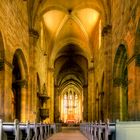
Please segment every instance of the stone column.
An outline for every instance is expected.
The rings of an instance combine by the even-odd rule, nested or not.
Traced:
[[[55,86],[54,91],[54,102],[55,100],[54,105],[54,111],[55,109],[54,114],[54,120],[55,122],[59,122],[60,116],[60,112],[59,107],[60,103],[59,99],[60,93],[59,92],[59,88],[56,84]]]
[[[1,105],[0,114],[0,119],[4,119],[4,73],[5,75],[4,68],[4,63],[2,59],[0,61],[0,107]]]
[[[20,121],[22,122],[26,122],[28,119],[28,109],[27,94],[27,89],[28,91],[27,85],[27,81],[25,80],[19,80],[16,82],[16,86],[19,87],[20,91],[19,95],[20,94],[21,94],[20,97],[20,102],[21,106],[20,111]]]
[[[128,62],[129,62],[128,65],[128,120],[139,120],[140,118],[140,103],[139,99],[140,97],[139,93],[140,81],[140,65],[139,65],[137,56],[132,56],[134,57],[130,58]]]
[[[113,91],[113,95],[111,97],[113,98],[110,99],[111,103],[110,105],[112,106],[111,114],[112,113],[111,119],[114,121],[116,121],[118,118],[120,121],[121,115],[121,109],[120,111],[121,107],[121,96],[120,98],[121,92],[120,94],[121,88],[121,83],[117,81],[119,80],[117,79],[116,78],[114,82],[113,80],[113,89],[114,87]]]
[[[48,96],[50,96],[50,100],[48,101],[49,105],[49,113],[50,123],[53,123],[54,121],[54,69],[52,68],[48,68]]]
[[[102,33],[103,42],[104,52],[104,57],[105,63],[104,67],[105,66],[104,72],[105,80],[104,78],[105,82],[104,89],[106,91],[102,91],[104,92],[104,104],[103,102],[104,106],[103,104],[104,108],[104,114],[105,114],[104,118],[106,121],[106,119],[111,117],[110,115],[111,111],[110,111],[111,109],[110,100],[113,98],[111,97],[112,91],[111,87],[112,83],[112,39],[111,41],[112,37],[112,27],[111,25],[107,25],[103,28]]]
[[[11,90],[12,84],[12,73],[13,65],[6,60],[4,60],[4,71],[1,73],[5,74],[2,76],[4,76],[3,81],[3,89],[2,98],[0,98],[4,101],[2,101],[3,105],[2,104],[2,109],[4,112],[4,118],[3,116],[4,121],[13,121],[12,118],[12,107],[11,109],[12,103],[12,88]]]
[[[88,121],[90,121],[90,122],[95,120],[94,116],[96,115],[94,115],[95,109],[95,101],[94,86],[94,68],[93,67],[89,69],[88,72]]]
[[[36,117],[36,113],[35,113],[36,111],[37,101],[36,97],[37,99],[36,86],[36,48],[37,50],[36,44],[39,37],[39,35],[37,31],[33,29],[29,29],[29,38],[30,36],[29,40],[30,38],[29,42],[30,40],[29,53],[29,61],[30,59],[29,64],[29,99],[28,97],[29,102],[28,100],[30,107],[30,109],[28,114],[29,114],[30,121],[34,121]]]
[[[136,109],[135,107],[136,111],[136,113],[135,111],[136,115],[135,120],[140,120],[140,53],[136,55],[136,62],[135,71],[136,69],[135,78],[135,85],[136,83],[135,90],[135,105]],[[139,45],[140,47],[140,38],[138,43]]]
[[[87,122],[88,120],[88,87],[89,86],[85,85],[83,87],[83,104],[82,102],[83,106],[83,121]]]

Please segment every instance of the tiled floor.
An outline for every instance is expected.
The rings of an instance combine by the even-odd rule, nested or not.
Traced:
[[[73,128],[64,128],[63,127],[62,132],[57,133],[52,136],[48,139],[46,140],[89,140],[81,133],[80,133],[79,129]]]

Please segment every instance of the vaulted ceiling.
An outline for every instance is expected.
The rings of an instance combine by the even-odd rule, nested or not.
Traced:
[[[51,48],[49,54],[51,54],[52,53],[55,58],[58,52],[59,52],[58,48],[58,44],[59,44],[60,48],[72,43],[76,44],[80,47],[81,47],[84,53],[85,57],[93,57],[93,51],[94,31],[96,26],[100,19],[102,20],[102,24],[107,24],[108,21],[109,23],[110,7],[110,0],[57,0],[30,0],[28,1],[29,9],[30,24],[31,28],[37,28],[38,25],[40,25],[40,21],[44,22],[45,26],[46,26],[47,38],[49,38],[47,44],[52,47]]]
[[[50,67],[57,67],[56,75],[58,83],[64,83],[69,80],[69,81],[77,79],[77,82],[82,81],[87,82],[87,69],[93,66],[92,60],[94,53],[95,41],[93,40],[98,40],[96,33],[97,28],[101,19],[103,25],[110,23],[110,6],[111,0],[28,0],[28,6],[30,22],[30,28],[34,28],[38,30],[38,27],[40,27],[40,23],[42,23],[45,31],[47,53],[49,56],[50,63]],[[82,60],[84,64],[81,64]],[[71,65],[65,65],[69,63]],[[83,61],[83,57],[85,60]],[[71,69],[71,73],[69,72]],[[78,74],[79,72],[80,70],[80,74]]]

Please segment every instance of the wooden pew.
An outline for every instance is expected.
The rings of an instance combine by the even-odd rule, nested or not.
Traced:
[[[126,122],[116,122],[116,140],[140,140],[140,121],[128,121]]]
[[[107,122],[108,123],[102,123],[100,120],[100,123],[94,122],[96,123],[86,123],[80,124],[80,129],[83,134],[90,140],[115,140],[115,123],[111,123]]]
[[[33,123],[29,123],[29,121],[26,123],[19,123],[18,120],[16,120],[13,122],[2,122],[2,120],[0,120],[0,140],[46,140],[47,138],[48,137],[54,133],[58,132],[56,130],[56,126],[55,124],[51,125],[51,124]],[[62,125],[57,125],[60,126]]]
[[[117,121],[116,123],[109,123],[109,121],[106,123],[101,123],[103,122],[97,123],[98,122],[92,123],[84,123],[80,124],[80,131],[90,140],[140,140],[140,121],[133,121],[121,122]]]
[[[14,123],[10,122],[12,123],[8,122],[9,123],[2,122],[2,120],[0,120],[0,140],[16,140],[14,139],[20,140],[22,138],[22,134],[19,129],[18,120],[15,120]]]

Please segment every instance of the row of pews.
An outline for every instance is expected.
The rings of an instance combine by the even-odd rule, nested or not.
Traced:
[[[120,122],[118,121],[114,123],[110,123],[108,120],[106,123],[102,123],[101,120],[99,123],[95,122],[96,123],[81,123],[80,126],[80,131],[90,140],[140,140],[140,121],[132,121]]]
[[[4,121],[0,120],[0,140],[47,140],[48,137],[57,132],[61,131],[61,124],[50,124],[34,123],[28,123],[30,122],[24,123],[19,123],[17,119],[13,122],[2,122]]]

